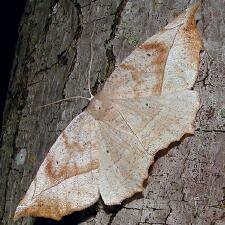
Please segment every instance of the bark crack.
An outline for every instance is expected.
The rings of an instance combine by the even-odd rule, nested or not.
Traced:
[[[180,178],[182,182],[182,187],[181,191],[182,195],[181,201],[185,201],[185,197],[184,188],[185,180],[182,179],[183,176],[185,172],[186,168],[186,164],[189,157],[191,153],[191,149],[190,148],[186,148],[188,149],[188,151],[183,161],[183,166],[180,173]]]
[[[55,0],[50,3],[49,11],[49,13],[50,11],[49,16],[46,23],[44,27],[44,33],[43,44],[46,40],[46,39],[50,26],[52,22],[52,16],[51,16],[53,12],[54,8],[54,7],[59,1],[60,0]]]
[[[91,0],[90,3],[84,5],[80,8],[84,8],[88,6],[91,6],[91,4],[99,0]]]
[[[170,201],[168,202],[169,212],[165,219],[165,224],[169,224],[168,221],[169,218],[172,212],[172,209],[170,205]]]
[[[113,50],[113,46],[112,42],[114,39],[116,35],[116,33],[120,24],[122,16],[122,13],[128,1],[129,0],[122,0],[116,10],[114,17],[113,23],[111,27],[111,32],[109,38],[105,40],[104,45],[106,52],[107,63],[106,65],[104,77],[103,76],[102,83],[104,83],[105,82],[114,70],[115,69],[116,57],[114,54]]]
[[[109,212],[107,213],[111,213],[111,215],[109,221],[107,225],[111,225],[113,222],[113,221],[117,214],[123,207],[122,205],[117,205],[119,206],[107,206],[105,210]]]
[[[66,80],[63,87],[62,99],[66,98],[65,90],[71,74],[75,66],[77,60],[78,50],[77,52],[77,47],[78,41],[82,34],[83,28],[83,17],[81,5],[76,1],[73,3],[76,10],[76,11],[78,19],[77,27],[73,40],[71,44],[61,55],[62,55],[67,52],[70,47],[73,46],[75,51],[74,56],[71,63],[69,70],[66,77]]]
[[[213,133],[213,132],[216,133],[225,133],[225,130],[221,129],[204,129],[198,128],[194,130],[196,131],[194,132],[198,132]]]
[[[205,75],[202,79],[196,81],[194,86],[195,88],[196,84],[201,83],[202,83],[203,87],[209,86],[213,87],[213,86],[209,81],[207,84],[207,81],[210,76],[210,72],[211,66],[213,62],[213,58],[210,55],[206,50],[204,50],[202,51],[206,53],[208,57],[207,64],[205,68],[206,68]]]
[[[138,208],[132,207],[122,206],[122,208],[129,210],[136,210],[140,211],[141,209],[142,208]],[[156,210],[157,210],[157,209],[156,208]]]

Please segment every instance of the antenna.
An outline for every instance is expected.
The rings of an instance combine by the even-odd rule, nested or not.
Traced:
[[[92,100],[94,96],[92,95],[90,85],[91,75],[91,71],[93,59],[93,54],[94,56],[93,51],[92,41],[93,37],[95,28],[95,21],[94,24],[94,28],[91,36],[90,47],[90,61],[88,75],[88,88],[90,96],[90,100]]]

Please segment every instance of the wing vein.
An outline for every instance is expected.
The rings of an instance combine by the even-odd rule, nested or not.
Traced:
[[[175,36],[174,34],[174,39],[173,40],[170,48],[167,55],[164,67],[163,68],[163,74],[162,72],[163,75],[161,83],[160,89],[159,93],[160,91],[160,96],[162,94],[162,90],[163,84],[165,77],[165,70],[169,56],[172,48],[173,48],[177,34],[178,34],[179,30],[182,25],[179,25],[179,28],[177,30]]]

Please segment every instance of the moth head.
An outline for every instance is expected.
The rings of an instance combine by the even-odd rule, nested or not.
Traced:
[[[88,107],[87,106],[87,111],[97,120],[98,120],[105,117],[110,111],[112,109],[112,105],[108,102],[98,98],[99,97],[96,97],[92,99]]]

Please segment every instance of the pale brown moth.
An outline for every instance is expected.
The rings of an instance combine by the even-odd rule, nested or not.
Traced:
[[[153,163],[155,154],[160,150],[166,148],[172,142],[180,140],[185,133],[193,134],[193,123],[200,104],[197,91],[191,90],[198,74],[199,58],[199,52],[202,46],[195,22],[195,13],[199,5],[195,5],[189,8],[159,32],[147,40],[130,54],[115,70],[105,84],[102,90],[92,98],[87,108],[73,120],[57,139],[40,167],[25,196],[19,204],[15,213],[15,219],[29,215],[34,216],[51,218],[57,220],[70,213],[84,209],[95,203],[101,197],[106,205],[120,204],[123,200],[143,190],[143,181],[147,178],[149,166]]]

